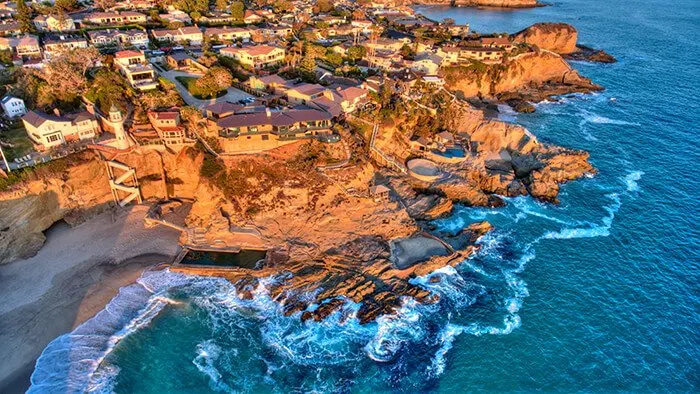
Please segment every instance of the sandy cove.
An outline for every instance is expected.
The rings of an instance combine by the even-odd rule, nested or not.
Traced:
[[[148,229],[144,227],[143,220],[147,206],[136,206],[128,210],[108,211],[74,228],[70,228],[64,224],[50,229],[47,233],[47,241],[35,257],[0,266],[0,334],[0,359],[4,360],[0,366],[0,392],[6,393],[23,392],[28,388],[35,361],[50,341],[70,331],[99,312],[118,292],[120,288],[134,282],[147,267],[170,261],[177,253],[179,232],[162,226]]]

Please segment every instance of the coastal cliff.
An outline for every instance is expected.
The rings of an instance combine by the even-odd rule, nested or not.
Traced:
[[[73,227],[110,208],[112,201],[105,164],[89,151],[60,159],[45,166],[24,173],[26,180],[7,190],[0,193],[0,264],[33,256],[42,246],[46,239],[44,232],[61,219]],[[198,185],[199,179],[198,173],[188,170],[193,166],[200,165],[185,155],[162,154],[152,151],[144,153],[133,153],[119,157],[121,162],[136,169],[143,198],[165,198],[169,195],[192,197]],[[162,179],[163,173],[167,174],[167,179]]]
[[[588,92],[602,90],[600,86],[595,84],[589,79],[582,76],[575,70],[559,55],[553,52],[544,50],[534,50],[534,51],[522,53],[497,64],[474,63],[468,66],[460,66],[446,67],[442,72],[447,84],[447,88],[464,97],[478,97],[498,99],[504,101],[517,98],[529,101],[541,101],[553,96],[577,92]]]
[[[524,43],[530,45],[562,55],[565,59],[605,63],[613,63],[617,61],[613,56],[601,50],[594,49],[583,45],[578,44],[578,34],[576,29],[571,25],[564,23],[538,23],[512,35],[511,40],[516,43]]]

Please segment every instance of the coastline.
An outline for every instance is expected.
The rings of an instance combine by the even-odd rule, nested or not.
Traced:
[[[35,362],[49,342],[70,331],[102,310],[121,288],[136,281],[147,268],[170,260],[178,251],[177,241],[179,232],[166,228],[145,229],[142,218],[145,211],[144,207],[135,207],[131,210],[104,213],[74,228],[68,228],[64,225],[47,231],[47,242],[35,257],[0,266],[0,296],[5,300],[0,307],[0,340],[3,344],[0,354],[4,361],[0,370],[0,391],[8,393],[23,392],[29,387],[29,379],[33,371]]]

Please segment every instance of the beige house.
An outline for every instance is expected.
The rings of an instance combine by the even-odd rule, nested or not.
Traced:
[[[47,16],[39,15],[33,19],[33,23],[38,31],[61,32],[70,31],[76,29],[75,22],[69,17],[60,18],[56,16],[52,15]]]
[[[180,124],[180,117],[179,112],[175,110],[158,112],[152,111],[148,112],[148,116],[149,120],[163,142],[167,146],[181,146],[193,144],[194,140],[188,138],[185,129]]]
[[[276,148],[280,146],[294,142],[300,139],[311,138],[328,137],[332,134],[331,129],[331,115],[323,111],[312,109],[290,109],[277,112],[266,107],[265,111],[258,111],[250,113],[237,113],[216,121],[219,143],[225,153],[243,153],[258,152]]]
[[[248,42],[250,41],[253,30],[244,28],[223,26],[219,28],[208,28],[205,30],[205,34],[210,37],[217,40],[222,41],[235,41],[239,40],[243,42]]]
[[[165,42],[188,43],[192,45],[201,45],[203,38],[203,33],[197,26],[189,26],[176,29],[166,29],[152,30],[151,33],[154,38],[155,39],[160,42]]]
[[[147,16],[141,13],[132,11],[125,11],[121,12],[95,12],[87,15],[83,20],[93,24],[104,25],[133,24],[143,24],[147,22]]]
[[[141,51],[126,50],[115,53],[114,61],[131,86],[141,91],[154,89],[158,87],[155,77],[155,72],[151,64],[147,62],[144,55]]]
[[[243,65],[248,66],[254,69],[260,69],[280,65],[284,60],[285,54],[285,50],[278,47],[266,45],[258,45],[240,48],[235,48],[231,47],[221,49],[220,54],[223,56],[228,56],[237,60]]]
[[[87,40],[81,36],[75,35],[76,36],[60,35],[55,36],[46,36],[43,38],[44,52],[44,57],[48,59],[62,52],[69,51],[80,48],[87,48],[88,46]]]
[[[83,140],[95,138],[101,131],[99,124],[93,115],[86,111],[74,114],[63,116],[46,114],[33,111],[29,111],[22,119],[26,130],[29,137],[36,146],[38,150],[46,150],[63,144],[67,142]]]

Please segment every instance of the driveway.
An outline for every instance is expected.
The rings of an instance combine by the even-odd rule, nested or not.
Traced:
[[[176,88],[186,103],[191,106],[199,108],[200,110],[212,104],[219,102],[236,102],[244,98],[255,98],[255,97],[243,91],[233,87],[229,87],[226,94],[224,96],[214,99],[203,100],[196,98],[190,94],[188,90],[174,78],[179,76],[192,77],[201,77],[203,74],[174,70],[158,72],[159,74],[174,83]]]

